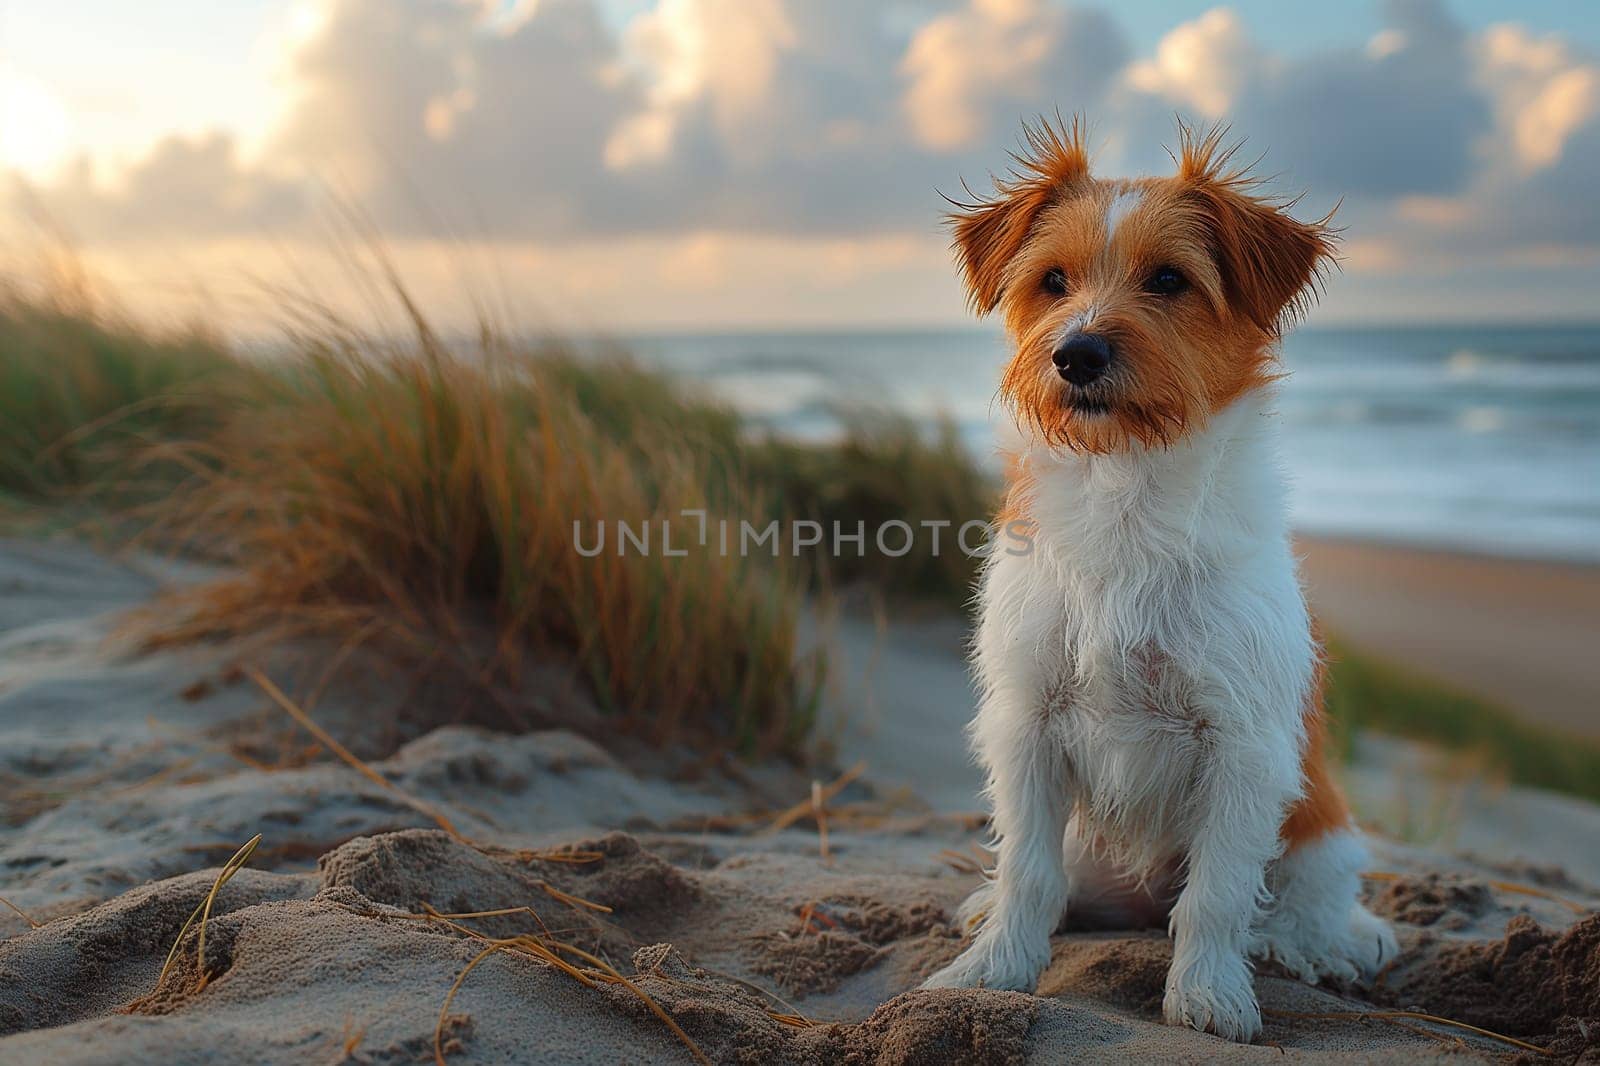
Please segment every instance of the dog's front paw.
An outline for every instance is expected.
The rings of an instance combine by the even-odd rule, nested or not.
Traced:
[[[1031,992],[1036,987],[1039,976],[1049,962],[1050,954],[1048,939],[1040,943],[1024,943],[1021,937],[1005,937],[980,933],[976,940],[954,961],[925,980],[921,986],[925,989],[981,987],[991,989]]]
[[[1204,955],[1184,963],[1175,960],[1168,979],[1163,1006],[1164,1018],[1168,1024],[1188,1026],[1238,1043],[1250,1043],[1261,1031],[1261,1014],[1255,995],[1250,967],[1242,956],[1218,953]]]
[[[1320,923],[1305,921],[1286,923],[1281,920],[1269,923],[1252,949],[1252,955],[1277,962],[1296,978],[1314,985],[1326,977],[1349,983],[1367,982],[1398,954],[1397,942],[1389,924],[1357,904],[1334,922]]]

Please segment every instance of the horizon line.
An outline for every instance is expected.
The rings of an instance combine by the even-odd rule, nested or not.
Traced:
[[[591,338],[673,336],[698,337],[784,334],[799,335],[874,334],[952,332],[970,332],[976,334],[998,334],[1004,331],[998,323],[968,321],[947,323],[933,322],[873,323],[785,323],[702,325],[669,324],[632,326],[621,329],[551,329],[553,335]],[[1578,318],[1544,316],[1523,318],[1410,318],[1346,320],[1300,325],[1284,334],[1344,331],[1454,329],[1504,329],[1515,328],[1541,330],[1578,329],[1600,329],[1600,317]]]

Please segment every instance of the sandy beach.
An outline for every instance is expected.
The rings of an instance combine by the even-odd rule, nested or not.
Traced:
[[[808,813],[806,776],[782,767],[662,774],[560,729],[510,736],[457,725],[402,727],[397,749],[369,752],[383,785],[328,757],[239,675],[239,648],[201,647],[139,655],[128,644],[120,612],[146,603],[177,575],[151,560],[110,561],[74,544],[11,542],[0,548],[0,797],[0,894],[25,913],[0,912],[0,1059],[9,1063],[429,1061],[438,1046],[448,1062],[689,1062],[736,1062],[1405,1061],[1497,1059],[1516,1049],[1463,1032],[1369,1018],[1378,1007],[1412,1007],[1578,1049],[1578,1019],[1596,1019],[1600,950],[1595,888],[1548,864],[1512,864],[1492,825],[1471,842],[1485,861],[1380,838],[1368,900],[1397,923],[1407,955],[1376,989],[1312,988],[1264,971],[1257,980],[1269,1022],[1261,1044],[1245,1048],[1160,1023],[1159,996],[1171,946],[1161,931],[1061,931],[1038,996],[986,991],[919,993],[914,986],[960,948],[952,910],[974,883],[975,795],[957,730],[970,709],[954,622],[917,630],[843,629],[838,640],[868,654],[838,685],[834,744],[869,768],[829,798],[826,846]],[[355,742],[393,685],[376,664],[329,688],[315,708],[324,727]],[[629,983],[582,981],[525,953],[486,951],[483,940],[534,933],[611,964]],[[264,837],[249,866],[218,892],[207,928],[204,966],[191,928],[163,979],[163,960],[231,853],[257,832]],[[1572,802],[1565,831],[1595,836],[1600,810]],[[1545,800],[1513,789],[1497,797],[1502,810]],[[1395,774],[1381,751],[1367,771],[1380,784]],[[267,660],[262,669],[289,682],[287,666]]]
[[[1493,700],[1534,721],[1592,735],[1600,732],[1600,566],[1513,560],[1367,542],[1300,538],[1303,572],[1314,609],[1327,628],[1355,647]]]

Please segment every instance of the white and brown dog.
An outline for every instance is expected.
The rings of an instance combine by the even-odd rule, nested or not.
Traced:
[[[1397,952],[1391,930],[1357,902],[1363,845],[1324,760],[1320,656],[1291,553],[1273,410],[1279,338],[1333,258],[1328,222],[1298,222],[1230,164],[1219,133],[1183,132],[1176,176],[1119,181],[1093,178],[1078,125],[1030,127],[1019,169],[987,200],[957,206],[954,241],[976,311],[1002,309],[1014,352],[1000,385],[1024,438],[1013,460],[1002,523],[1026,523],[1033,550],[994,553],[983,575],[975,656],[981,703],[970,730],[992,807],[997,866],[961,912],[981,925],[964,953],[925,984],[1031,990],[1050,959],[1050,936],[1065,913],[1137,921],[1164,916],[1176,941],[1163,1004],[1166,1020],[1247,1042],[1261,1031],[1250,960],[1271,958],[1302,979],[1367,977]]]

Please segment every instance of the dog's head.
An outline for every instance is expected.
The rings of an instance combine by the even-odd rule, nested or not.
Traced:
[[[950,219],[971,302],[980,315],[1001,307],[1015,350],[1000,386],[1021,427],[1052,446],[1097,453],[1171,443],[1246,392],[1272,380],[1277,337],[1302,309],[1334,251],[1327,218],[1307,224],[1293,219],[1282,204],[1254,195],[1255,183],[1242,169],[1229,169],[1233,151],[1222,147],[1220,129],[1199,135],[1184,127],[1174,177],[1111,181],[1091,176],[1080,122],[1065,129],[1045,123],[1026,129],[1026,147],[1011,178],[997,181],[993,198],[959,204]]]

